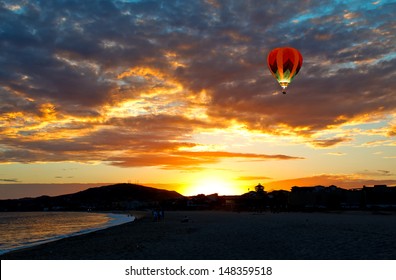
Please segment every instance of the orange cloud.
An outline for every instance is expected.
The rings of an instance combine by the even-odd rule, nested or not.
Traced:
[[[301,157],[296,157],[284,155],[279,155],[281,154],[275,155],[258,154],[250,153],[237,153],[218,151],[205,151],[203,152],[177,152],[177,154],[187,156],[199,157],[210,158],[239,158],[268,160],[271,159],[283,160],[298,159],[305,159]]]
[[[241,177],[237,177],[236,180],[245,181],[256,181],[272,179],[271,177],[261,176],[239,176]]]
[[[157,166],[172,168],[176,166],[213,163],[229,158],[253,160],[280,160],[297,159],[293,156],[224,152],[182,152],[181,148],[199,146],[193,139],[202,130],[224,130],[235,124],[247,130],[268,135],[298,137],[316,148],[328,148],[352,141],[353,136],[314,140],[315,135],[374,119],[390,123],[389,129],[381,131],[381,137],[396,136],[394,124],[388,117],[396,113],[395,84],[395,59],[390,46],[394,45],[393,16],[377,1],[378,9],[353,8],[335,3],[329,14],[309,13],[322,4],[305,2],[291,7],[281,1],[255,6],[242,4],[222,5],[216,1],[186,3],[182,1],[168,4],[120,1],[115,1],[103,21],[103,7],[87,0],[63,21],[55,11],[68,11],[68,2],[50,4],[44,1],[34,6],[26,4],[24,12],[31,12],[37,8],[48,16],[44,19],[33,19],[6,9],[0,10],[5,26],[9,27],[3,35],[0,76],[0,162],[10,162],[114,160],[114,164],[129,166]],[[266,68],[266,54],[274,47],[281,44],[290,44],[300,48],[304,58],[302,70],[290,86],[287,95],[282,95],[276,82]],[[392,140],[378,139],[366,146],[396,145]],[[359,26],[347,24],[358,17],[362,19]],[[161,5],[172,5],[171,9],[155,9]],[[311,28],[313,23],[320,24],[320,28]],[[279,34],[290,34],[281,40]],[[118,26],[129,26],[121,31]],[[85,18],[92,19],[88,25]],[[298,16],[310,14],[308,18]]]
[[[322,185],[326,186],[333,185],[344,188],[348,189],[353,188],[360,188],[364,185],[370,186],[372,185],[383,184],[392,185],[396,184],[396,180],[392,179],[377,179],[367,178],[367,174],[339,174],[341,175],[333,174],[322,174],[309,177],[295,178],[277,181],[273,181],[266,183],[271,189],[283,189],[290,190],[294,186],[309,186]],[[381,175],[381,172],[376,172],[375,176]],[[389,176],[386,173],[385,176]]]
[[[108,158],[112,165],[126,167],[149,166],[159,166],[164,169],[184,169],[199,168],[203,165],[217,163],[226,158],[236,158],[266,160],[283,160],[302,159],[304,158],[284,155],[269,155],[261,154],[239,153],[224,152],[220,151],[210,152],[212,151],[200,152],[175,151],[166,154],[162,153],[143,153],[136,155],[114,157]]]
[[[348,142],[352,140],[351,138],[347,137],[335,137],[337,138],[327,139],[316,139],[309,142],[315,147],[322,148],[326,148],[335,146],[341,143]]]

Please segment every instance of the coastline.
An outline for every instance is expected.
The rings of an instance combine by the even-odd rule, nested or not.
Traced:
[[[30,242],[25,244],[26,245],[19,246],[15,248],[6,249],[0,253],[0,258],[1,260],[3,255],[8,254],[15,252],[22,251],[42,245],[58,241],[64,239],[72,237],[77,236],[88,234],[93,232],[106,229],[123,224],[132,222],[139,218],[140,218],[144,215],[144,211],[138,211],[118,212],[112,211],[114,212],[94,212],[92,213],[105,214],[110,219],[106,224],[99,225],[96,227],[84,229],[77,231],[65,234],[57,235],[52,236],[52,237]]]
[[[305,260],[354,259],[396,259],[396,245],[393,240],[396,235],[396,215],[375,215],[366,212],[324,213],[246,213],[207,211],[188,211],[165,212],[165,221],[153,222],[150,216],[141,217],[132,222],[77,236],[70,237],[52,242],[4,254],[0,258],[14,260],[22,259],[67,260],[100,260],[107,259],[117,260],[140,259],[162,260],[181,259],[189,260],[202,259],[270,259],[291,260],[298,259]],[[189,222],[182,222],[187,217]]]

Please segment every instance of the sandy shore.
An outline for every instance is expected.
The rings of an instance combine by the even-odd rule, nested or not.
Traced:
[[[396,259],[396,214],[378,215],[360,212],[338,213],[293,213],[265,214],[204,211],[194,212],[167,212],[164,222],[153,222],[150,217],[142,218],[137,221],[80,236],[72,237],[30,248],[1,255],[0,259],[97,259],[188,259],[325,259]],[[180,222],[186,215],[190,220],[186,223]]]

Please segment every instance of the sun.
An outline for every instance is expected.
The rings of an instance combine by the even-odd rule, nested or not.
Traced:
[[[207,195],[216,193],[220,195],[228,195],[235,194],[235,188],[232,181],[229,180],[220,176],[212,175],[204,175],[203,175],[195,179],[184,191],[185,195],[192,195],[203,194]]]

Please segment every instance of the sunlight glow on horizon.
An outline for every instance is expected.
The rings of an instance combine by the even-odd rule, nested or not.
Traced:
[[[190,196],[194,195],[203,194],[207,195],[216,193],[219,195],[228,195],[239,194],[236,187],[234,182],[222,177],[214,175],[207,176],[202,176],[202,178],[198,178],[195,182],[192,182],[190,187],[186,187],[181,191],[183,195]]]

